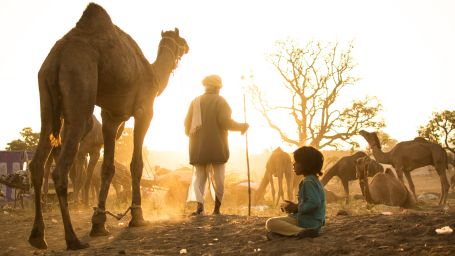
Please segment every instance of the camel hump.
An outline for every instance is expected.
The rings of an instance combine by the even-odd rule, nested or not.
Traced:
[[[104,8],[94,3],[90,3],[85,10],[82,15],[79,21],[77,22],[76,27],[84,31],[90,32],[94,32],[108,30],[114,27],[111,19],[109,15]]]
[[[421,137],[416,137],[415,136],[414,141],[419,142],[428,142],[425,138]]]

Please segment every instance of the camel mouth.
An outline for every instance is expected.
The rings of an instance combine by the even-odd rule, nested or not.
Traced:
[[[181,54],[180,55],[181,58],[183,55],[188,53],[189,51],[189,47],[186,43],[185,41],[185,44],[182,46],[183,50]]]
[[[182,55],[185,54],[187,54],[189,51],[189,47],[187,41],[183,38],[181,38],[182,42],[183,42],[181,47],[183,48],[183,52]]]

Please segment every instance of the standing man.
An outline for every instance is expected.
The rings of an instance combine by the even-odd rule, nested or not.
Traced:
[[[189,139],[189,154],[190,164],[196,167],[193,173],[192,183],[189,189],[188,196],[188,201],[197,201],[197,209],[191,215],[202,215],[204,211],[204,195],[206,182],[209,177],[211,179],[215,193],[215,206],[212,214],[220,214],[220,208],[224,192],[225,164],[229,158],[228,135],[228,130],[235,131],[240,131],[243,135],[250,126],[246,123],[237,123],[231,117],[231,108],[225,99],[218,94],[222,86],[222,81],[219,75],[209,75],[202,80],[205,90],[204,94],[195,98],[191,103],[185,121],[185,132]]]

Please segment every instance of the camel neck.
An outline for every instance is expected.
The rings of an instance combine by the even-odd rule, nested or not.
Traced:
[[[392,164],[391,157],[389,152],[383,152],[379,147],[375,146],[374,148],[373,146],[373,154],[375,158],[376,161],[383,164]]]
[[[170,75],[171,74],[173,70],[175,65],[175,59],[174,61],[173,56],[170,52],[166,51],[162,51],[157,57],[157,58],[153,64],[151,64],[153,76],[157,84],[158,91],[157,95],[160,95],[164,90],[167,86]]]

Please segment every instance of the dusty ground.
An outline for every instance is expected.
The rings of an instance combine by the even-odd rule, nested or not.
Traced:
[[[132,229],[127,227],[129,215],[120,221],[109,217],[107,223],[111,233],[109,237],[93,238],[89,237],[91,210],[72,210],[73,224],[76,232],[81,239],[90,243],[90,248],[79,251],[66,251],[60,214],[57,208],[45,213],[46,233],[49,250],[37,250],[28,245],[27,240],[33,221],[33,212],[29,209],[23,210],[4,208],[0,213],[0,255],[115,255],[119,254],[136,255],[177,255],[184,251],[189,255],[248,255],[252,254],[263,255],[455,255],[455,234],[447,235],[437,235],[434,229],[446,226],[455,227],[455,194],[451,193],[448,211],[437,206],[437,200],[426,199],[419,201],[419,210],[408,210],[380,205],[371,208],[362,200],[353,200],[348,206],[341,202],[328,204],[327,221],[324,232],[319,238],[296,240],[291,238],[279,241],[266,241],[264,223],[268,217],[281,214],[278,210],[265,206],[252,207],[252,217],[247,216],[247,208],[243,206],[238,207],[228,200],[222,209],[225,215],[219,216],[206,216],[195,218],[184,217],[192,210],[188,206],[184,212],[180,209],[171,211],[163,206],[164,204],[155,198],[151,199],[144,210],[146,218],[152,221],[150,226]],[[415,177],[418,195],[424,192],[439,192],[439,183],[437,177],[429,176]],[[339,183],[331,182],[327,187],[337,192],[341,191]],[[358,194],[358,185],[354,182],[351,186],[352,194]],[[345,210],[349,215],[336,215],[341,210]],[[123,206],[113,210],[119,213],[127,206]]]

